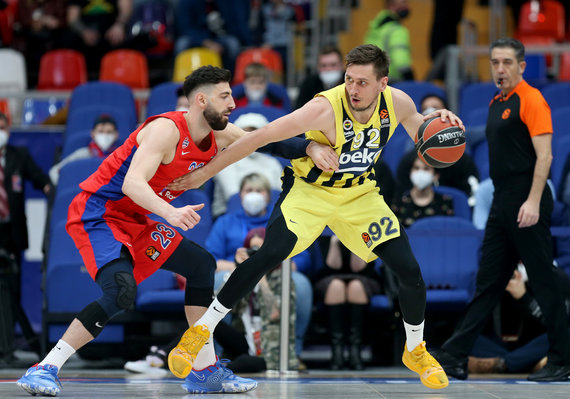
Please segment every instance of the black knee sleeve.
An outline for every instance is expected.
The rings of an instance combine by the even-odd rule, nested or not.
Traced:
[[[89,332],[95,339],[102,330],[107,323],[110,318],[97,301],[94,301],[85,307],[76,317],[83,325]]]
[[[134,308],[136,298],[137,288],[136,281],[133,275],[132,266],[128,259],[119,259],[105,266],[99,273],[96,280],[104,293],[97,301],[110,318],[123,311]]]

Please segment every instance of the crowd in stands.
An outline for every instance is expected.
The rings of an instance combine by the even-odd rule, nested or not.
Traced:
[[[19,1],[11,40],[0,34],[1,44],[24,54],[29,88],[40,87],[42,64],[55,49],[73,49],[82,55],[89,78],[74,83],[86,90],[98,74],[101,57],[117,49],[133,49],[145,55],[145,62],[157,56],[171,60],[191,48],[203,48],[218,55],[221,65],[235,72],[233,94],[237,108],[230,118],[241,129],[252,131],[307,103],[314,95],[344,82],[344,59],[338,47],[326,44],[319,52],[315,71],[298,83],[298,95],[291,99],[282,79],[288,64],[291,25],[300,28],[305,17],[303,2],[275,0],[245,2],[232,0],[186,0],[155,2],[161,26],[147,27],[139,9],[150,5],[132,0]],[[318,334],[312,315],[317,311],[325,313],[326,334],[317,338],[331,344],[331,369],[364,369],[361,348],[367,344],[363,326],[373,310],[374,297],[391,294],[378,262],[366,263],[348,251],[334,234],[324,233],[317,244],[293,258],[292,278],[290,368],[303,369],[302,353],[306,336]],[[487,143],[480,123],[467,124],[467,137],[473,131],[466,154],[453,166],[437,170],[422,163],[405,132],[397,130],[374,169],[381,193],[405,228],[412,227],[417,220],[437,216],[466,219],[481,231],[486,224],[494,188],[488,176],[488,158],[479,155]],[[256,152],[223,170],[201,189],[205,193],[212,222],[202,233],[204,247],[213,255],[217,262],[216,290],[222,286],[230,273],[263,242],[264,230],[281,189],[281,174],[288,161]],[[20,150],[29,162],[21,176],[50,195],[70,188],[59,185],[61,173],[88,158],[104,159],[123,142],[139,121],[131,86],[127,91],[127,108],[108,102],[115,94],[87,95],[89,100],[77,108],[77,88],[70,101],[60,112],[67,121],[62,154],[49,171],[49,180],[24,150]],[[540,366],[545,340],[539,311],[524,280],[524,264],[513,276],[493,322],[502,325],[489,327],[477,342],[469,366],[471,372],[521,372]],[[265,277],[246,301],[232,313],[232,319],[213,334],[223,351],[230,354],[236,370],[247,371],[278,368],[276,334],[279,325],[280,275],[278,268]],[[385,9],[372,18],[365,40],[389,51],[391,59],[390,82],[414,81],[408,33],[401,22],[411,10],[406,0],[387,0]],[[552,178],[549,183],[556,201],[551,225],[570,226],[570,148],[570,135],[555,128],[554,135],[563,136]],[[163,107],[160,112],[172,110],[183,112],[190,106],[177,82],[151,86],[147,112],[152,109],[153,94]],[[445,93],[436,84],[417,82],[423,91],[409,92],[423,114],[447,107]],[[565,280],[570,273],[570,235],[554,237],[555,262]],[[147,358],[136,364],[129,362],[126,368],[137,373],[162,368],[168,348],[153,346]],[[10,148],[8,117],[0,112],[0,185],[4,185]],[[278,69],[261,54],[240,68],[240,56],[251,49],[276,51],[281,63]],[[27,238],[15,249],[3,241],[0,250],[0,262],[7,247],[9,261],[19,263],[21,251],[26,248]],[[513,345],[504,341],[515,324],[528,326]],[[3,194],[0,186],[0,231],[9,228],[5,221],[17,217],[3,213]],[[24,202],[20,195],[17,201],[10,198],[10,211],[19,211]],[[552,109],[564,107],[570,114],[570,104],[548,100]],[[21,180],[10,181],[12,191],[23,192]],[[515,321],[505,317],[514,306],[521,317]],[[0,348],[0,358],[11,356],[11,348]],[[487,108],[490,97],[479,100],[478,107]],[[265,359],[262,365],[250,359],[260,355]],[[78,121],[82,128],[70,127]],[[345,344],[350,355],[345,359]]]

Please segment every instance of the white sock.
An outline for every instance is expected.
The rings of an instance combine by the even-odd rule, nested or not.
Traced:
[[[194,362],[193,367],[194,370],[201,370],[216,363],[216,355],[214,349],[213,338],[211,333],[210,337],[198,354]]]
[[[231,309],[225,307],[215,298],[209,307],[206,312],[194,325],[206,325],[211,335],[213,332],[218,323],[222,320]]]
[[[405,329],[407,342],[406,343],[407,350],[411,352],[423,341],[424,321],[418,325],[413,325],[409,324],[404,321],[404,325]]]
[[[54,365],[60,370],[63,365],[76,351],[68,344],[64,341],[60,339],[56,345],[52,349],[48,354],[38,365],[44,365],[49,364]]]

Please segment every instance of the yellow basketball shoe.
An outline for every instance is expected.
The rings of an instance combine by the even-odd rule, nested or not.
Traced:
[[[199,325],[197,326],[192,326],[188,328],[175,348],[169,353],[168,360],[168,365],[171,372],[178,378],[185,378],[190,374],[192,367],[197,355],[209,338],[210,334],[208,328],[204,325]]]
[[[425,341],[424,341],[410,352],[407,348],[407,344],[406,344],[402,358],[404,365],[411,370],[419,374],[421,382],[426,386],[433,389],[440,389],[448,386],[448,379],[446,373],[434,357],[426,350]]]

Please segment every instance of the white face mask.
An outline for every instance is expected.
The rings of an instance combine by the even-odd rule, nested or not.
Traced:
[[[0,130],[0,149],[5,147],[8,141],[9,137],[9,136],[8,132],[4,130]]]
[[[245,211],[249,215],[254,216],[258,215],[266,209],[267,203],[264,195],[258,192],[249,192],[243,197],[242,201],[242,205]]]
[[[436,108],[432,107],[429,107],[425,109],[422,113],[424,116],[436,111]]]
[[[113,145],[115,141],[115,137],[113,134],[103,133],[95,133],[93,139],[96,145],[104,152],[108,150]]]
[[[257,90],[245,89],[245,92],[248,99],[252,102],[257,102],[261,101],[265,94],[265,90]]]
[[[319,76],[325,87],[331,87],[338,83],[342,75],[342,71],[336,70],[331,70],[327,71],[319,72]]]
[[[181,107],[177,107],[175,111],[181,111],[185,112],[188,111],[188,108],[183,106],[179,106]]]
[[[424,170],[419,170],[411,172],[410,179],[412,184],[420,190],[422,190],[432,184],[434,180],[434,176],[431,172]]]

